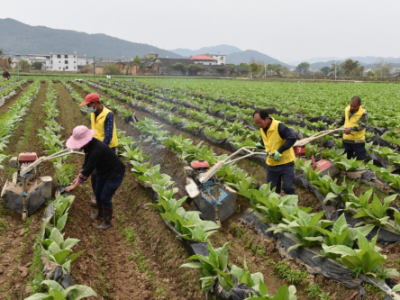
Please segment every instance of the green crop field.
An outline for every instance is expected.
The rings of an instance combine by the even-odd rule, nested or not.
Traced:
[[[62,273],[72,275],[74,294],[69,298],[90,297],[101,299],[206,299],[254,299],[284,300],[307,299],[351,299],[358,291],[366,294],[365,299],[398,299],[400,262],[399,250],[400,234],[400,85],[385,83],[334,83],[266,82],[212,79],[138,78],[133,82],[128,79],[83,78],[77,81],[70,77],[23,77],[22,81],[0,82],[0,89],[0,131],[0,186],[17,170],[8,166],[9,159],[21,152],[37,152],[39,156],[50,155],[64,148],[66,140],[76,125],[90,126],[89,114],[79,106],[87,93],[98,93],[103,104],[113,111],[118,129],[119,153],[127,168],[125,179],[115,198],[115,212],[112,229],[100,233],[90,218],[90,183],[68,195],[53,195],[54,215],[49,219],[44,219],[45,207],[23,222],[18,215],[4,208],[0,208],[0,299],[49,299],[49,294],[66,300],[67,289],[54,281],[42,274],[43,264],[61,266]],[[264,159],[245,159],[225,166],[217,172],[217,178],[236,192],[239,206],[236,212],[219,226],[215,221],[204,221],[187,200],[185,166],[198,159],[207,160],[211,166],[242,147],[254,146],[261,138],[252,116],[256,108],[268,108],[271,116],[292,128],[299,139],[309,137],[321,131],[334,128],[354,95],[360,96],[368,115],[366,142],[368,156],[365,161],[348,160],[343,154],[341,133],[328,135],[308,145],[305,155],[295,160],[296,178],[296,195],[278,194],[270,190],[265,174]],[[82,157],[70,156],[47,163],[40,168],[41,175],[53,176],[54,185],[66,186],[76,177],[83,162]],[[323,174],[311,166],[311,159],[325,159],[335,164],[335,173]],[[195,245],[203,248],[203,253],[191,252]]]

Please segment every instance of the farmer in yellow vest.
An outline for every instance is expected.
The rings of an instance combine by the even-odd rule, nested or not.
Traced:
[[[264,109],[257,109],[253,114],[254,121],[259,128],[262,138],[261,142],[255,145],[260,148],[264,146],[267,153],[271,153],[271,156],[268,156],[266,160],[267,178],[267,182],[271,184],[271,189],[276,188],[276,193],[280,194],[282,182],[283,180],[283,189],[286,194],[295,194],[294,181],[294,164],[295,156],[293,146],[297,139],[292,130],[282,123],[270,117],[268,111]]]
[[[113,113],[102,104],[98,94],[94,93],[86,95],[84,103],[83,101],[80,105],[81,106],[87,105],[87,109],[91,114],[91,129],[95,131],[94,138],[98,139],[107,145],[116,153],[116,148],[118,145],[118,141],[115,122]],[[94,194],[92,195],[91,202],[92,206],[97,206],[101,205],[96,201],[95,192],[97,177],[96,168],[91,175],[91,181]]]
[[[337,125],[340,126],[344,125],[345,129],[343,136],[343,147],[348,159],[354,158],[354,157],[358,160],[362,160],[366,159],[365,139],[365,135],[367,123],[367,114],[366,110],[362,108],[361,103],[361,97],[355,96],[350,100],[350,105],[346,107],[344,115],[338,123],[337,121]]]

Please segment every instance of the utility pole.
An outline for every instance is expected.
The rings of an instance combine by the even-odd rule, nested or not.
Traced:
[[[335,82],[337,80],[336,69],[337,65],[337,61],[335,61]]]
[[[19,55],[15,55],[17,58],[17,79],[19,82]]]
[[[264,64],[265,70],[265,77],[266,79],[267,66],[268,65]]]

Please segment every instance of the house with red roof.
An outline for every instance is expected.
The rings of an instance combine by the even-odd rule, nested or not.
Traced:
[[[218,65],[218,60],[208,55],[204,55],[200,54],[201,55],[197,55],[190,57],[190,60],[196,64],[207,65]]]

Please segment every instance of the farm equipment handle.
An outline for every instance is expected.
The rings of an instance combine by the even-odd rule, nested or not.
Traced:
[[[259,149],[256,147],[242,147],[235,152],[233,153],[225,159],[217,162],[205,173],[203,173],[199,178],[199,180],[202,184],[212,178],[221,167],[229,163],[233,163],[239,160],[255,155],[262,155],[273,156],[273,154],[265,152],[255,152],[250,150],[255,149]],[[231,158],[243,151],[247,152],[248,153],[244,155],[235,159]]]
[[[77,154],[84,155],[84,153],[82,152],[74,151],[71,149],[64,149],[62,150],[46,157],[41,157],[31,164],[26,167],[20,171],[20,176],[22,177],[32,170],[34,169],[40,164],[45,161],[51,160],[57,158],[67,155],[73,154]]]
[[[337,128],[339,129],[334,129],[330,130],[322,131],[315,134],[310,137],[306,138],[296,141],[296,142],[293,147],[300,147],[304,146],[309,143],[315,140],[330,134],[342,131],[345,131],[345,128]]]
[[[255,147],[242,147],[232,154],[225,159],[226,160],[219,161],[212,166],[207,172],[202,174],[199,179],[201,183],[205,182],[212,178],[221,167],[229,163],[232,163],[245,158],[255,155],[260,155],[273,156],[273,154],[268,152],[255,152],[250,150],[259,148]],[[319,132],[310,137],[300,140],[295,143],[293,147],[302,147],[311,142],[317,139],[336,132],[345,131],[345,128],[340,128],[336,129],[328,130]],[[231,158],[243,151],[248,153],[236,159]]]

